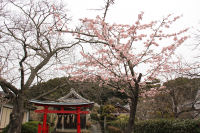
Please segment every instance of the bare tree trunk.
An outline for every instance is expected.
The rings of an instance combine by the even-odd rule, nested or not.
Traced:
[[[133,133],[134,131],[134,127],[136,114],[138,99],[138,94],[139,86],[140,85],[136,84],[135,89],[134,96],[131,100],[130,105],[130,112],[129,117],[130,115],[129,119],[128,126],[125,133]]]
[[[12,112],[10,115],[10,120],[8,133],[21,133],[21,129],[22,125],[21,125],[23,120],[24,112],[24,104],[25,100],[22,94],[20,94],[14,98],[13,101],[13,106],[14,104]]]
[[[178,103],[176,99],[175,92],[174,88],[172,88],[172,92],[171,90],[170,94],[172,98],[173,108],[174,117],[177,118],[178,118]]]

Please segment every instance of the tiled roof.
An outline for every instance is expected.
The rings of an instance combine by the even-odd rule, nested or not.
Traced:
[[[94,104],[94,102],[91,102],[88,100],[79,95],[74,89],[71,89],[69,93],[66,96],[62,97],[55,101],[44,101],[34,100],[34,99],[29,102],[31,102],[36,104],[45,105],[57,105],[70,106],[83,105],[87,105]]]
[[[65,96],[58,99],[57,101],[67,103],[75,103],[73,104],[80,103],[92,103],[90,101],[86,99],[81,96],[72,88],[69,93]]]
[[[114,105],[116,106],[114,107],[118,107],[122,109],[127,111],[128,113],[130,111],[130,107],[129,104],[127,104],[124,106],[118,103]]]

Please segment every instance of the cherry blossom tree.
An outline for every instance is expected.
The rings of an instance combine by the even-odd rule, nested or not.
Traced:
[[[60,69],[62,69],[71,75],[72,80],[84,80],[89,79],[93,81],[101,81],[101,85],[108,85],[117,90],[121,92],[126,94],[129,98],[130,112],[129,122],[126,133],[132,133],[134,128],[134,124],[139,94],[145,91],[141,88],[144,88],[145,82],[153,80],[158,77],[160,73],[165,72],[169,72],[174,68],[170,66],[172,66],[179,62],[179,60],[173,62],[171,59],[175,53],[176,48],[177,48],[189,37],[184,33],[188,30],[187,28],[182,30],[174,31],[173,23],[177,21],[181,17],[179,16],[168,15],[159,21],[152,21],[146,24],[142,22],[144,12],[141,12],[138,16],[138,18],[135,23],[131,25],[123,24],[110,24],[106,22],[104,17],[100,17],[98,16],[94,19],[90,19],[86,18],[81,20],[82,24],[81,28],[74,31],[69,30],[71,29],[61,30],[67,33],[73,33],[77,40],[79,40],[82,44],[86,43],[91,45],[93,49],[87,52],[84,51],[84,46],[82,52],[81,50],[82,59],[75,63],[69,66],[64,66]]]

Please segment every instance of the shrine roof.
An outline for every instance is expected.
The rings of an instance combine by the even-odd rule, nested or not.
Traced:
[[[93,102],[87,103],[68,103],[62,102],[50,101],[46,101],[34,100],[30,100],[30,102],[38,105],[44,105],[57,106],[61,105],[62,106],[78,106],[85,105],[89,105],[93,104]]]
[[[65,96],[58,99],[54,101],[46,101],[34,100],[34,99],[29,102],[39,105],[44,105],[57,106],[61,105],[62,106],[74,106],[89,105],[94,104],[94,102],[92,102],[86,99],[81,96],[73,89],[71,89],[69,93]]]
[[[122,109],[128,112],[130,111],[130,108],[129,104],[127,104],[124,106],[118,103],[114,105],[116,106],[115,107],[121,108]]]

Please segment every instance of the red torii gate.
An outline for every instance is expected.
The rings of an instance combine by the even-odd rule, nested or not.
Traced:
[[[46,101],[33,100],[29,101],[37,106],[42,106],[45,108],[41,110],[35,110],[36,113],[43,113],[43,125],[42,127],[39,123],[38,128],[38,133],[48,133],[48,126],[46,120],[47,122],[47,115],[48,113],[67,114],[76,114],[77,116],[77,133],[81,133],[81,128],[80,124],[81,124],[80,118],[80,114],[87,114],[90,112],[88,111],[81,111],[81,108],[84,107],[89,107],[93,105],[94,103],[87,100],[83,98],[79,95],[72,89],[68,95],[59,99],[59,101],[62,101],[67,98],[71,95],[75,96],[76,101],[78,97],[78,101],[82,101],[78,103],[70,102],[71,101],[75,101],[71,97],[69,102],[69,99],[67,103],[65,102]],[[72,107],[76,108],[76,110],[70,111],[64,110],[64,107]],[[60,108],[60,110],[50,110],[47,108],[52,107]]]

